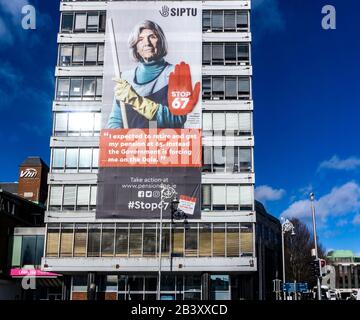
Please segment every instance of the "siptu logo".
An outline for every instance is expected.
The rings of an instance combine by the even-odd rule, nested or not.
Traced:
[[[20,176],[20,178],[35,178],[37,175],[37,170],[33,168],[28,168],[26,169],[21,171]]]
[[[169,16],[169,12],[170,10],[168,6],[164,5],[160,11],[159,9],[160,14],[164,17],[168,17]]]
[[[159,13],[164,17],[173,16],[171,17],[177,16],[181,16],[179,17],[185,16],[189,16],[187,17],[193,16],[197,16],[197,8],[169,8],[168,6],[164,5],[160,11],[159,9]]]

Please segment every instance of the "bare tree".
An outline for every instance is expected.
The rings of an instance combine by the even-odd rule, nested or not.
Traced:
[[[311,255],[311,249],[314,248],[314,243],[313,236],[306,225],[298,219],[294,218],[290,220],[294,226],[295,230],[295,235],[292,236],[289,232],[285,234],[284,240],[285,252],[286,279],[290,282],[294,281],[301,282],[307,282],[311,286],[316,285],[316,278],[311,274],[310,262],[314,259]],[[318,240],[318,254],[320,258],[325,258],[325,250]]]

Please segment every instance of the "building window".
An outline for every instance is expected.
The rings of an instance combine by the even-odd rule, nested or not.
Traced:
[[[67,185],[63,186],[59,185],[51,185],[50,187],[49,210],[56,211],[71,211],[75,210],[82,211],[82,210],[87,211],[94,210],[96,206],[96,201],[97,185]]]
[[[248,17],[248,12],[241,10],[203,10],[203,32],[243,32],[249,30]]]
[[[106,16],[105,12],[93,11],[87,12],[75,12],[67,13],[69,12],[62,13],[61,24],[60,31],[64,33],[82,33],[86,32],[90,33],[95,32],[105,32]]]
[[[59,55],[58,66],[70,66],[99,65],[103,65],[104,53],[104,44],[96,43],[91,44],[87,43],[85,44],[61,44],[59,48]]]
[[[48,224],[47,235],[46,257],[53,257],[106,257],[158,257],[158,246],[159,224],[153,223],[129,223],[79,224]],[[253,255],[253,224],[249,223],[190,223],[189,225],[175,224],[171,230],[169,224],[165,224],[165,231],[166,245],[161,254],[168,259],[171,255],[175,257],[236,257]],[[170,248],[170,238],[173,242]],[[41,252],[38,259],[40,262]]]
[[[79,77],[67,78],[57,77],[57,85],[56,100],[63,101],[69,101],[96,100],[101,100],[102,94],[102,78],[96,77]]]
[[[204,42],[203,45],[203,65],[250,65],[250,54],[249,52],[250,44],[246,43],[235,43],[213,42]]]
[[[217,111],[204,111],[202,116],[203,120],[203,132],[204,136],[215,135],[227,135],[231,136],[236,135],[252,135],[252,118],[250,112],[239,112],[225,111],[221,112]]]
[[[204,146],[203,149],[203,164],[202,171],[205,172],[217,173],[218,172],[236,173],[241,172],[252,172],[252,148],[232,147],[216,147]]]
[[[98,166],[99,148],[54,148],[52,151],[52,172],[97,172]],[[77,203],[79,206],[84,204]],[[82,198],[83,203],[84,202],[84,198]]]
[[[249,185],[219,185],[202,185],[202,210],[207,211],[225,211],[223,210],[232,211],[253,210],[253,186]]]
[[[203,92],[202,92],[204,100],[250,100],[250,78],[237,76],[238,77],[226,76],[203,76]]]

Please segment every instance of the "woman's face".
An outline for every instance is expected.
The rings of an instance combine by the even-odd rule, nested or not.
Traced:
[[[137,42],[136,47],[138,53],[143,59],[146,62],[153,60],[157,57],[158,53],[158,47],[157,49],[158,40],[159,40],[157,36],[152,29],[143,29],[140,34]]]

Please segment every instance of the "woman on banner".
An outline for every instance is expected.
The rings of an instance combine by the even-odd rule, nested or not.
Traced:
[[[117,79],[114,91],[114,101],[112,110],[108,120],[107,127],[111,129],[120,128],[124,128],[119,102],[125,103],[126,114],[129,128],[149,128],[149,121],[156,121],[158,128],[183,128],[187,118],[187,114],[191,112],[197,104],[200,92],[200,82],[196,83],[194,89],[192,87],[190,68],[188,64],[182,62],[174,67],[163,58],[167,55],[167,43],[165,35],[161,27],[153,21],[145,20],[134,27],[128,41],[130,49],[134,58],[138,63],[135,69],[122,73],[121,79]]]

